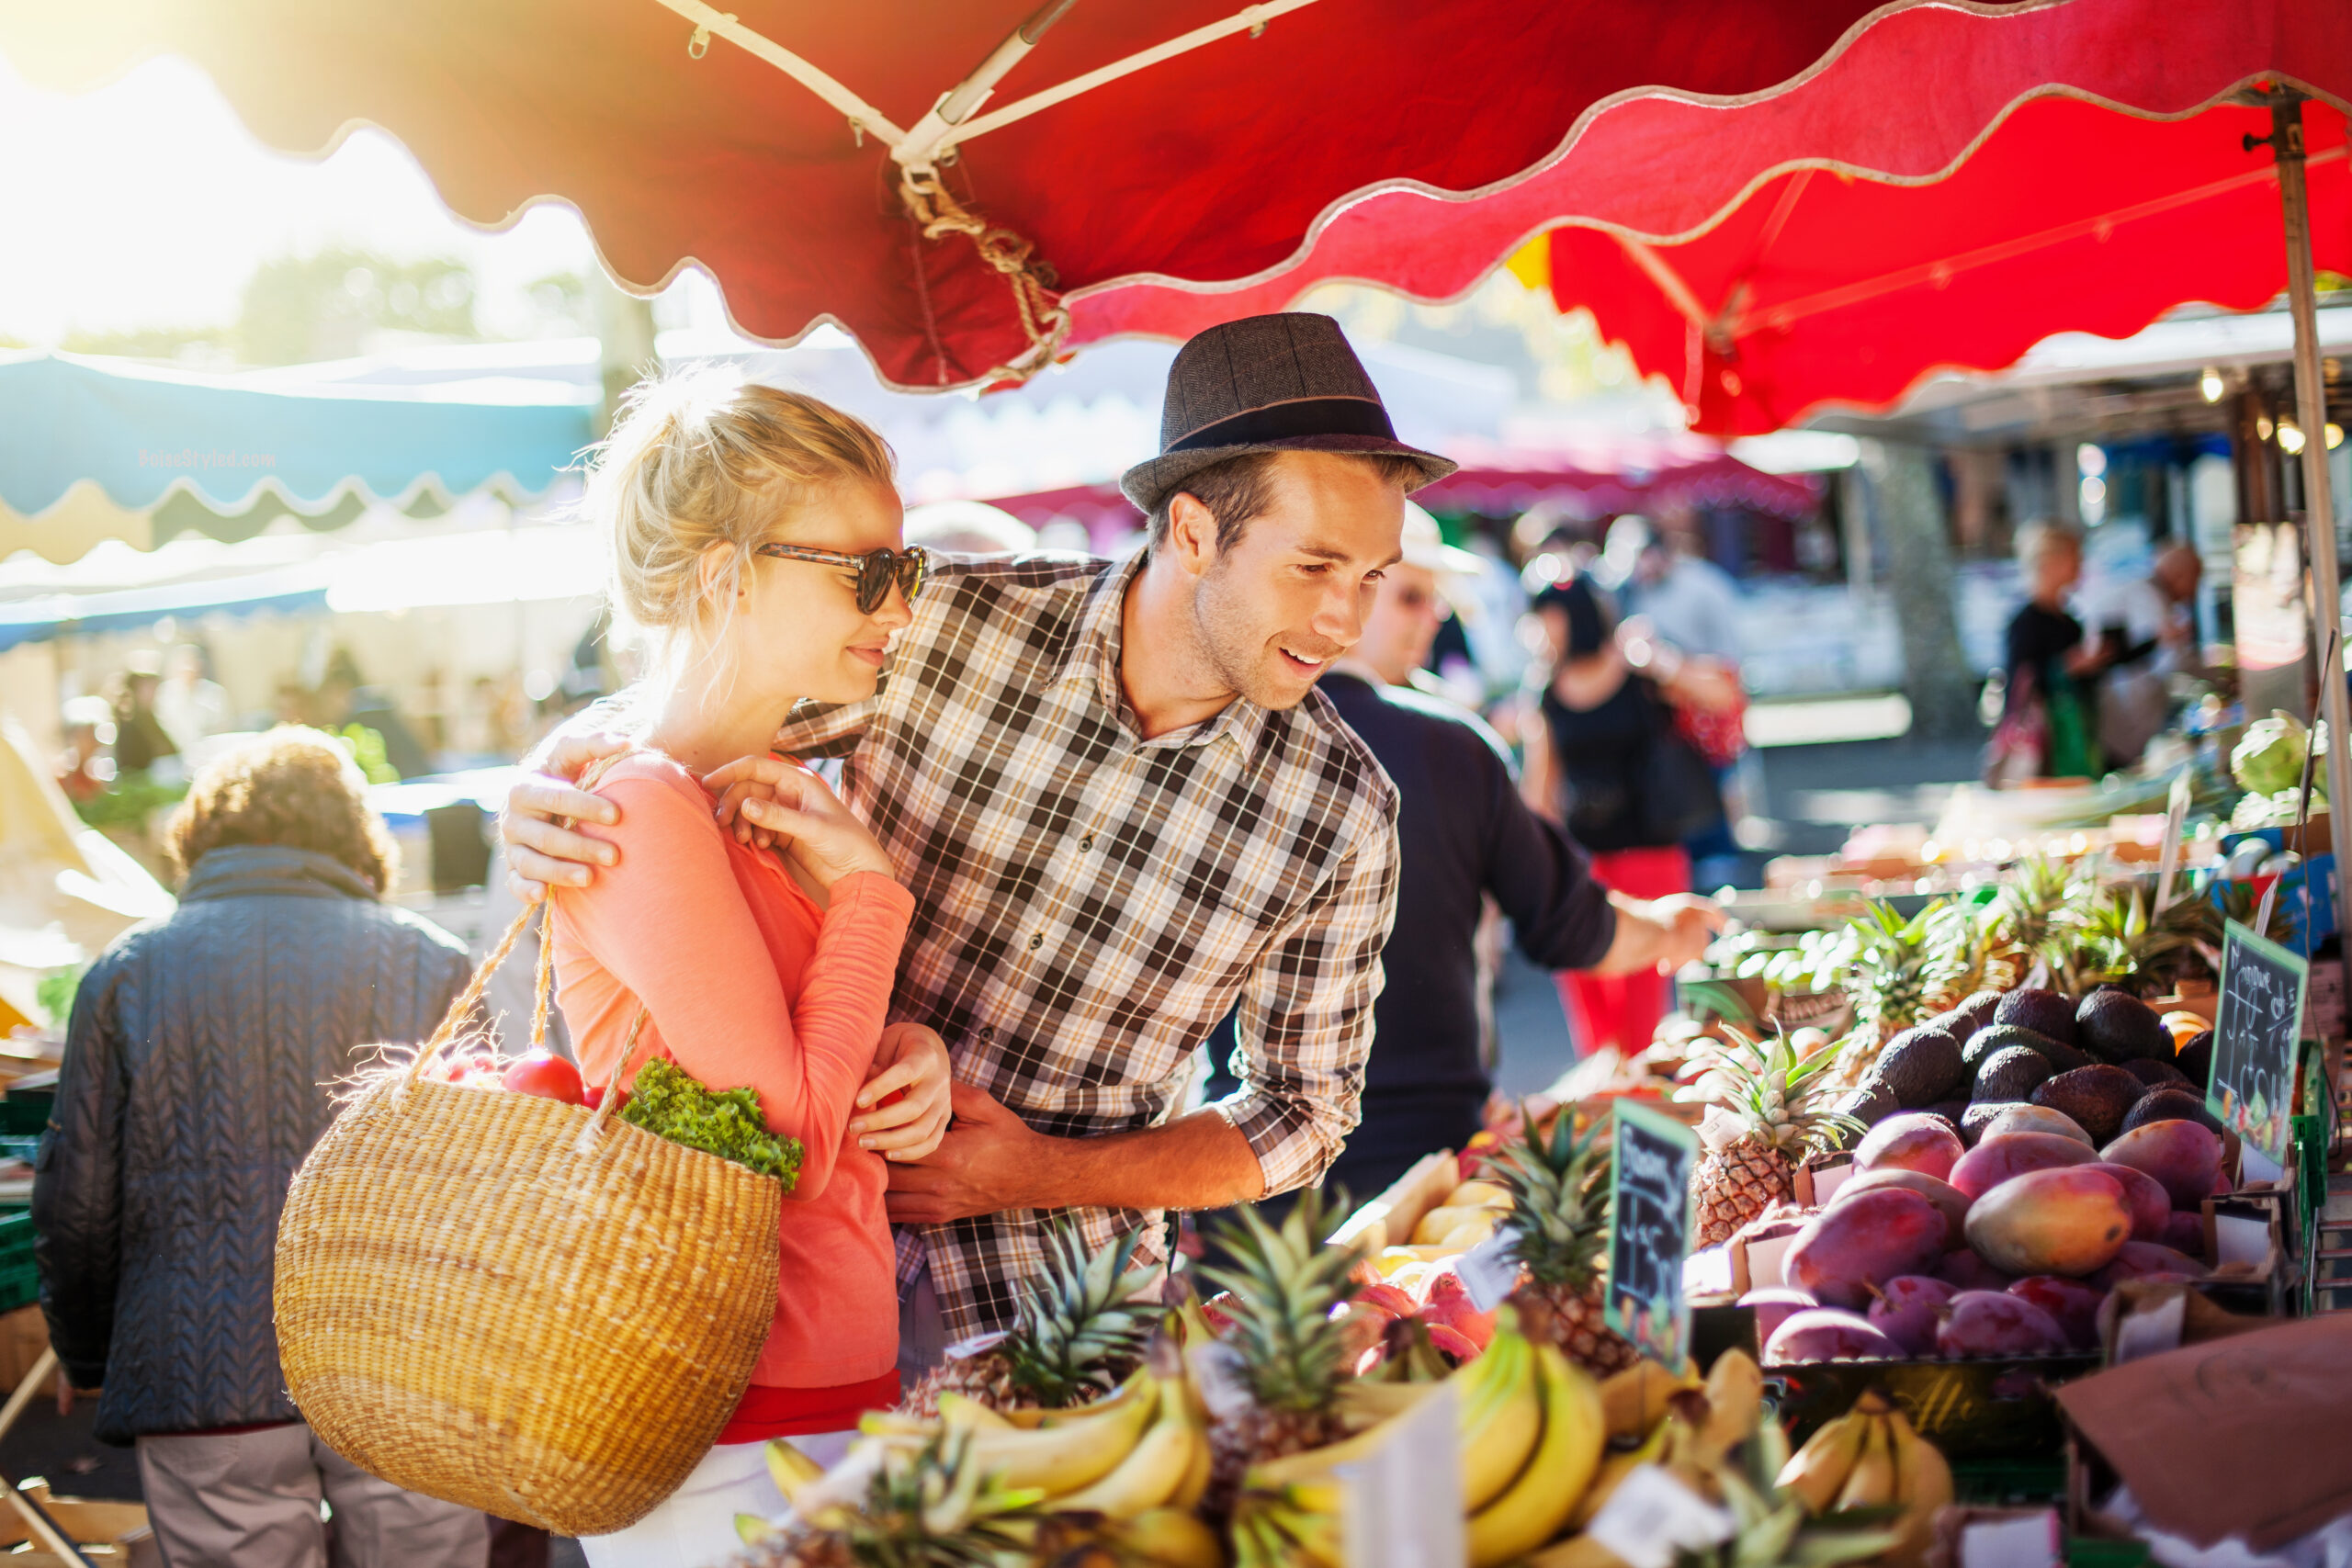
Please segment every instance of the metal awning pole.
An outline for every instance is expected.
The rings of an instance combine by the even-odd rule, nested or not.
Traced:
[[[2288,261],[2290,306],[2294,328],[2294,371],[2299,424],[2304,435],[2301,455],[2309,558],[2316,615],[2313,641],[2324,649],[2337,645],[2335,637],[2317,635],[2340,625],[2342,612],[2335,521],[2325,434],[2328,422],[2315,312],[2315,284],[2310,234],[2301,99],[2289,96],[2271,103],[2274,129],[2270,142],[2276,156]],[[2352,723],[2347,723],[2347,689],[2340,655],[2321,671],[2321,710],[2329,728],[2327,761],[2332,848],[2336,868],[2338,928],[2346,949],[2347,1005],[2352,1005]]]

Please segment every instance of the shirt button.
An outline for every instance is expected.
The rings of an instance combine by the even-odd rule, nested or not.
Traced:
[[[1043,937],[1040,933],[1032,935],[1028,944],[1029,949],[1034,952],[1041,948],[1043,942]]]
[[[1080,844],[1082,851],[1091,850],[1094,840],[1093,835],[1090,832],[1081,837]]]
[[[993,1041],[997,1032],[993,1026],[985,1026],[981,1032],[981,1038],[985,1041]]]

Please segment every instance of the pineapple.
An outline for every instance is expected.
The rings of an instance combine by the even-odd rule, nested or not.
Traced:
[[[1211,1433],[1220,1472],[1238,1473],[1250,1463],[1323,1446],[1345,1436],[1337,1391],[1349,1373],[1343,1328],[1333,1314],[1357,1292],[1349,1274],[1361,1257],[1356,1249],[1325,1245],[1345,1213],[1344,1198],[1327,1205],[1321,1191],[1303,1193],[1278,1229],[1246,1206],[1217,1237],[1229,1263],[1202,1268],[1204,1278],[1231,1293],[1221,1308],[1232,1322],[1220,1342],[1230,1349],[1232,1369],[1250,1398],[1221,1415]]]
[[[2088,886],[2067,863],[2036,856],[2020,861],[2007,873],[1996,896],[1984,911],[1980,923],[1985,952],[1982,977],[1984,988],[2007,991],[2022,986],[2039,953],[2051,935],[2053,922]]]
[[[1028,1562],[1043,1521],[1033,1512],[1040,1493],[1008,1491],[968,1463],[968,1434],[942,1434],[919,1450],[883,1453],[857,1509],[835,1528],[820,1529],[796,1524],[763,1539],[735,1562],[744,1568],[997,1568],[1000,1564]]]
[[[2189,946],[2198,919],[2177,903],[2161,919],[2151,919],[2147,901],[2135,887],[2109,888],[2054,915],[2041,950],[2062,988],[2078,992],[2104,980],[2131,985],[2169,973],[2182,950]]]
[[[1140,1361],[1161,1311],[1154,1303],[1131,1299],[1151,1285],[1154,1270],[1128,1268],[1144,1233],[1137,1229],[1110,1250],[1091,1255],[1074,1219],[1049,1224],[1043,1237],[1047,1262],[1043,1275],[1021,1282],[1015,1326],[988,1348],[946,1362],[925,1376],[908,1399],[909,1408],[923,1416],[936,1415],[938,1394],[952,1390],[994,1409],[1059,1408],[1089,1403],[1117,1387]]]
[[[1573,1360],[1602,1377],[1629,1366],[1638,1358],[1632,1345],[1603,1322],[1603,1281],[1610,1235],[1611,1167],[1600,1148],[1601,1124],[1577,1136],[1571,1110],[1562,1110],[1547,1140],[1531,1119],[1523,1141],[1509,1145],[1487,1164],[1487,1170],[1511,1196],[1512,1253],[1529,1277],[1510,1298],[1529,1338],[1555,1345]]]
[[[1698,1247],[1716,1246],[1776,1203],[1794,1201],[1794,1171],[1807,1154],[1842,1141],[1842,1135],[1861,1131],[1861,1122],[1829,1109],[1833,1089],[1823,1075],[1832,1059],[1826,1053],[1803,1061],[1783,1034],[1767,1043],[1730,1032],[1730,1042],[1709,1056],[1710,1077],[1723,1108],[1702,1131],[1710,1146],[1693,1174],[1698,1213]]]
[[[1855,1000],[1857,1027],[1874,1043],[1960,1001],[1976,968],[1974,924],[1964,907],[1939,899],[1905,920],[1888,902],[1873,900],[1866,916],[1848,923],[1844,986]]]

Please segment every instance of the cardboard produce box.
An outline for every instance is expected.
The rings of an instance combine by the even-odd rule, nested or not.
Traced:
[[[2112,1538],[2139,1532],[2108,1510],[2116,1484],[2127,1484],[2149,1527],[2204,1547],[2237,1536],[2257,1554],[2276,1551],[2352,1513],[2352,1464],[2348,1464],[2344,1413],[2352,1407],[2352,1317],[2323,1316],[2214,1339],[2131,1362],[2070,1383],[2056,1395],[2072,1439],[2069,1492],[2070,1529],[2077,1535]]]

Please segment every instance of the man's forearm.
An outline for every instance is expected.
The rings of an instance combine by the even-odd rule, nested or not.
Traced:
[[[1654,968],[1664,950],[1666,932],[1650,916],[1648,904],[1611,892],[1609,898],[1617,914],[1614,935],[1603,956],[1587,972],[1601,975],[1641,973]]]
[[[1034,1193],[1025,1206],[1041,1208],[1086,1207],[1202,1210],[1254,1201],[1264,1194],[1264,1178],[1257,1157],[1244,1135],[1218,1111],[1204,1109],[1159,1127],[1090,1138],[1046,1138]]]

